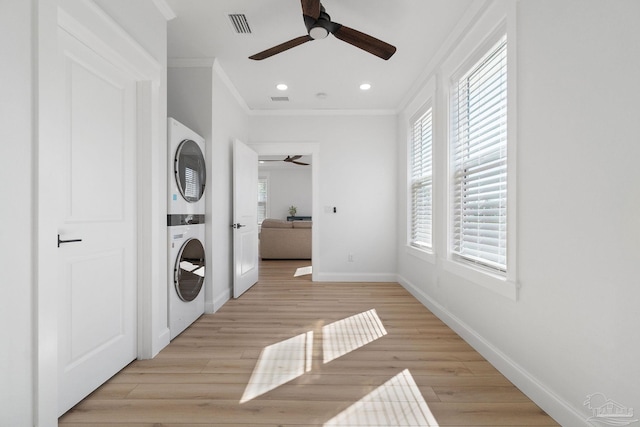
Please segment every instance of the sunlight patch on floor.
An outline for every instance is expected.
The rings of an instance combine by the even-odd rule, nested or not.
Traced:
[[[347,426],[351,427],[362,426],[409,426],[438,427],[438,423],[430,410],[409,370],[406,369],[323,425],[327,427]]]
[[[437,423],[408,369],[406,369],[324,424],[326,426],[413,426],[438,427]],[[261,353],[240,402],[245,403],[305,374],[312,370],[312,361],[314,332],[310,331],[265,347]],[[346,354],[363,347],[388,334],[376,310],[372,309],[329,324],[322,327],[322,350],[324,363],[328,363]]]
[[[312,363],[313,337],[313,331],[305,333],[266,347],[262,351],[240,402],[244,403],[272,390],[298,377],[311,370]]]
[[[312,274],[312,266],[306,266],[308,267],[303,267],[297,268],[295,274],[294,272],[294,277],[298,277]]]
[[[373,309],[324,326],[322,330],[323,336],[323,362],[326,364],[336,359],[386,335],[387,333],[375,309]]]

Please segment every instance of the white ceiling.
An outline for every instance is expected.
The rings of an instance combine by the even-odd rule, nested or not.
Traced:
[[[170,59],[217,59],[239,94],[251,110],[343,110],[396,110],[470,4],[473,0],[324,0],[322,4],[333,21],[371,35],[396,46],[397,51],[391,59],[386,61],[330,36],[326,39],[313,41],[261,61],[249,60],[249,56],[299,36],[306,34],[299,0],[166,0],[178,17],[168,23],[168,55]],[[236,34],[227,16],[232,12],[246,15],[253,34]],[[279,92],[274,86],[282,81],[290,87],[286,92]],[[363,92],[358,88],[362,82],[372,83],[372,90]],[[273,96],[288,96],[289,102],[271,101]],[[326,99],[318,99],[317,93],[326,93]]]

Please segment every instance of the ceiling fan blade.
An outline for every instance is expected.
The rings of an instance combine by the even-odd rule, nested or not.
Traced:
[[[314,40],[308,35],[304,35],[306,36],[301,36],[278,45],[253,55],[249,57],[249,59],[256,60],[262,60],[302,44]]]
[[[293,163],[299,165],[308,165],[310,164],[306,163],[295,161],[290,161]]]
[[[320,0],[301,0],[303,16],[304,15],[308,16],[316,20],[319,18],[321,11],[321,7]]]
[[[381,58],[387,61],[396,51],[396,47],[369,35],[340,24],[334,24],[338,27],[332,32],[334,36],[343,41],[357,47]]]
[[[303,155],[295,155],[290,157],[288,155],[288,159],[292,160],[290,161],[298,160],[303,157],[301,156]]]

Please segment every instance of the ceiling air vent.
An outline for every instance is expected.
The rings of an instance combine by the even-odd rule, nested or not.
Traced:
[[[251,34],[252,32],[246,17],[244,14],[228,14],[229,18],[233,27],[238,34]]]
[[[289,97],[285,96],[275,96],[271,97],[271,100],[275,102],[285,102],[289,101]]]

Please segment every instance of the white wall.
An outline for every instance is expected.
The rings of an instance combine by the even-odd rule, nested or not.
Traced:
[[[232,218],[232,144],[234,137],[246,142],[248,123],[247,113],[234,96],[227,85],[224,73],[217,64],[210,63],[197,66],[177,66],[182,63],[178,60],[169,71],[169,83],[168,110],[169,116],[173,117],[204,137],[206,141],[207,175],[207,209],[205,221],[207,227],[205,245],[207,256],[207,271],[205,287],[205,310],[209,313],[215,312],[231,297],[232,285]]]
[[[209,152],[211,142],[212,126],[212,64],[208,66],[192,67],[179,67],[171,66],[168,70],[168,116],[174,118],[206,139],[206,152]],[[207,187],[211,187],[208,180]]]
[[[32,341],[33,311],[34,262],[32,257],[34,233],[32,226],[34,221],[33,184],[34,142],[33,138],[32,65],[32,4],[23,0],[2,1],[0,9],[0,26],[3,35],[0,39],[0,76],[0,127],[6,136],[0,145],[0,157],[5,161],[0,173],[3,184],[3,200],[0,204],[0,240],[3,244],[0,250],[0,267],[5,274],[1,280],[0,319],[1,328],[0,339],[3,349],[0,353],[0,426],[25,426],[33,424],[32,407],[33,356],[35,351]]]
[[[252,144],[273,143],[298,143],[311,142],[319,144],[319,208],[320,216],[314,216],[314,227],[319,229],[320,241],[319,254],[314,254],[314,269],[319,269],[318,280],[394,280],[396,270],[395,256],[396,180],[396,128],[395,117],[390,115],[319,115],[286,116],[278,115],[256,115],[250,117],[250,139]],[[348,262],[348,254],[353,254],[353,262]],[[337,213],[331,212],[333,207],[337,208]]]
[[[437,254],[434,264],[406,254],[404,233],[398,234],[398,271],[401,282],[458,331],[563,425],[584,425],[592,412],[582,405],[589,394],[599,392],[629,408],[640,409],[640,393],[638,388],[640,347],[640,319],[637,265],[640,258],[640,169],[634,163],[640,155],[640,103],[640,57],[633,48],[640,45],[637,19],[640,15],[640,3],[634,0],[609,1],[595,0],[542,0],[517,3],[517,59],[518,70],[517,89],[517,198],[517,253],[519,300],[512,301],[441,269],[442,254]],[[401,128],[398,194],[406,193],[405,133]],[[398,230],[406,230],[406,210],[403,196],[398,218]]]
[[[286,219],[289,214],[289,206],[296,206],[298,216],[312,216],[312,176],[311,171],[312,166],[300,166],[279,168],[260,165],[259,172],[259,177],[268,176],[268,218]]]
[[[248,139],[249,121],[246,108],[231,89],[224,71],[214,63],[212,112],[213,120],[213,149],[211,162],[212,168],[211,173],[212,177],[213,197],[211,204],[211,224],[213,229],[211,247],[211,251],[214,262],[212,267],[213,291],[213,311],[217,311],[232,295],[233,283],[233,268],[232,264],[233,244],[233,229],[229,226],[233,223],[232,198],[232,162],[233,140],[238,139],[246,143]]]

